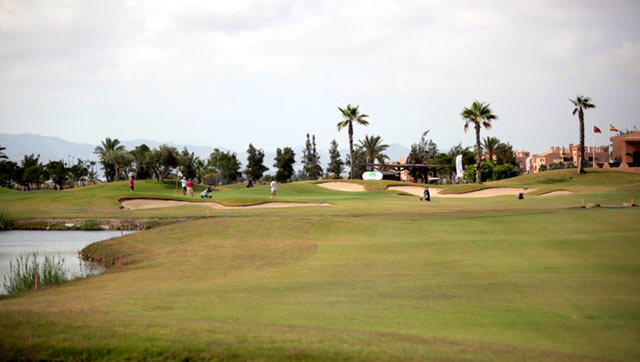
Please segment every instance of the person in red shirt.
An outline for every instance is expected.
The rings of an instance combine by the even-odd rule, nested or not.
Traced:
[[[194,185],[192,180],[190,179],[189,179],[186,184],[187,188],[187,192],[190,197],[193,197],[193,185]]]
[[[131,192],[134,192],[134,181],[133,176],[130,176],[129,184]]]

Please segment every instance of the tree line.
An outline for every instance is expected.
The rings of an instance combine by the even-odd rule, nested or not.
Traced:
[[[65,164],[65,161],[49,161],[46,163],[40,162],[40,155],[25,155],[19,163],[8,160],[5,154],[1,153],[0,159],[4,159],[0,163],[0,186],[10,188],[17,187],[26,191],[33,189],[38,189],[49,180],[56,189],[61,189],[67,186],[83,186],[90,182],[96,182],[98,179],[95,161],[84,160],[78,159],[76,163],[72,165]]]
[[[276,170],[275,175],[264,175],[269,169],[264,162],[265,152],[250,143],[247,150],[247,164],[244,169],[236,153],[215,148],[208,158],[202,159],[184,147],[180,152],[176,147],[164,144],[152,149],[144,143],[128,151],[119,139],[107,137],[93,150],[99,161],[77,159],[77,163],[72,165],[61,160],[42,163],[39,155],[25,155],[22,161],[18,163],[9,160],[4,151],[5,147],[0,146],[0,186],[9,188],[18,187],[24,190],[38,189],[47,183],[54,185],[56,189],[81,186],[101,182],[98,176],[98,166],[102,171],[106,182],[120,181],[133,177],[137,179],[154,179],[160,182],[171,176],[179,176],[194,180],[199,183],[214,184],[225,184],[248,180],[256,181],[274,179],[281,182],[315,179],[323,177],[323,170],[316,144],[315,135],[307,134],[301,162],[303,167],[299,172],[295,173],[296,154],[291,147],[277,148],[274,166]],[[332,171],[334,177],[339,177],[344,170],[344,161],[340,160],[337,142],[333,140],[331,146],[331,160],[325,176]]]
[[[350,178],[355,178],[367,170],[366,164],[383,163],[389,158],[384,152],[388,147],[379,135],[367,135],[354,147],[354,124],[368,126],[368,115],[360,112],[359,107],[348,104],[345,108],[338,107],[342,119],[337,125],[338,131],[347,128],[350,153],[342,161],[336,140],[332,140],[329,151],[330,159],[326,171],[322,168],[317,150],[315,136],[307,134],[301,162],[303,167],[297,174],[294,169],[296,153],[289,147],[277,148],[274,166],[277,170],[275,176],[263,175],[268,169],[264,164],[264,151],[249,143],[247,165],[244,170],[235,153],[216,148],[206,160],[201,159],[185,148],[181,152],[171,145],[164,145],[151,149],[143,143],[132,150],[126,150],[119,140],[107,137],[94,151],[98,158],[107,182],[126,179],[130,175],[138,179],[154,178],[161,182],[175,171],[184,177],[209,184],[234,182],[245,179],[255,182],[265,178],[284,182],[322,178],[339,178],[348,164]],[[465,107],[461,113],[465,132],[472,126],[475,132],[475,153],[460,144],[451,148],[447,153],[438,152],[437,146],[433,140],[426,138],[429,131],[424,132],[417,143],[412,144],[406,163],[439,165],[453,170],[456,156],[462,154],[466,181],[476,183],[516,176],[520,173],[512,145],[487,136],[481,144],[480,132],[481,128],[489,129],[498,118],[487,103],[474,101],[470,107]],[[4,147],[0,148],[0,185],[11,188],[15,183],[25,189],[37,187],[49,180],[58,188],[71,185],[78,186],[98,181],[94,161],[77,160],[76,164],[68,165],[61,161],[40,162],[39,155],[25,155],[20,164],[7,160]],[[578,115],[580,136],[578,173],[584,172],[584,111],[595,107],[590,98],[579,95],[571,101],[574,106],[573,114]],[[412,178],[427,180],[427,171],[412,170]]]

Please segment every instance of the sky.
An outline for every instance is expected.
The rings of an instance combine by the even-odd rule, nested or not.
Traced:
[[[590,145],[593,123],[605,131],[610,123],[620,129],[640,126],[636,108],[640,95],[640,1],[307,1],[285,0],[261,1],[151,1],[0,0],[0,133],[32,133],[95,144],[106,137],[128,140],[141,139],[243,150],[251,143],[266,150],[304,144],[306,133],[315,134],[319,148],[326,149],[333,138],[345,149],[349,141],[345,130],[338,132],[336,125],[341,119],[338,109],[352,103],[369,116],[370,126],[355,126],[355,140],[368,135],[380,135],[386,143],[399,143],[409,147],[426,129],[442,151],[458,143],[469,146],[475,143],[473,132],[464,133],[460,112],[475,100],[489,103],[497,117],[491,130],[482,130],[481,137],[491,136],[537,154],[554,145],[578,144],[578,122],[569,99],[579,94],[590,97],[597,107],[586,113],[587,140]],[[607,131],[597,137],[598,144],[607,144]]]

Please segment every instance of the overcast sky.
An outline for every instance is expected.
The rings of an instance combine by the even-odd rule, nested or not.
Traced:
[[[264,149],[303,144],[307,131],[316,135],[319,147],[326,149],[334,137],[346,149],[348,134],[335,128],[341,117],[336,107],[356,104],[371,117],[369,127],[355,127],[356,140],[367,134],[381,135],[385,142],[410,146],[426,130],[443,151],[456,144],[473,145],[473,133],[464,134],[460,111],[475,100],[489,102],[498,119],[491,130],[481,132],[514,144],[514,148],[540,152],[551,146],[578,142],[578,122],[568,98],[581,94],[591,97],[597,108],[586,113],[588,143],[593,122],[603,129],[610,123],[619,128],[640,127],[637,107],[640,95],[640,1],[264,1],[66,1],[0,0],[0,133],[34,133],[94,144],[108,136],[124,140],[143,139],[245,150],[249,142]],[[606,131],[598,143],[606,144]]]

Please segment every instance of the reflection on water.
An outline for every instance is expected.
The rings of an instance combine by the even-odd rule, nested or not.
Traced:
[[[4,294],[4,275],[8,275],[10,261],[15,264],[15,260],[22,254],[38,252],[38,260],[42,260],[45,255],[60,257],[65,258],[65,267],[72,274],[80,272],[80,265],[78,256],[78,252],[86,246],[94,242],[108,239],[120,236],[120,231],[2,231],[0,234],[0,294]],[[136,231],[125,231],[126,235]],[[96,267],[95,271],[100,272],[100,268]]]

